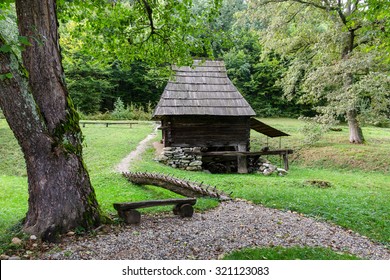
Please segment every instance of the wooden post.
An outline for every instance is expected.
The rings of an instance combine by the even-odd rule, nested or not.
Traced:
[[[185,205],[181,205],[180,208],[179,212],[180,216],[184,218],[185,217],[192,217],[194,212],[194,210],[192,206],[193,205],[187,204],[183,204]]]
[[[132,209],[131,210],[123,211],[122,210],[121,217],[124,219],[125,223],[130,224],[139,224],[141,219],[141,215],[139,211]]]
[[[283,154],[284,168],[287,172],[289,168],[288,161],[288,154],[287,152]]]
[[[237,162],[238,168],[237,172],[240,174],[244,174],[248,173],[247,164],[247,160],[246,156],[237,156]],[[243,145],[241,144],[237,146],[238,152],[246,152],[246,145]]]

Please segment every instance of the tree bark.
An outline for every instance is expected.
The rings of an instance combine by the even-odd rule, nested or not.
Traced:
[[[349,139],[350,143],[356,144],[360,144],[364,143],[364,139],[362,130],[359,123],[357,119],[357,112],[355,108],[351,108],[346,111],[346,118],[348,122],[349,130]],[[345,76],[344,85],[344,89],[346,90],[353,85],[353,78],[352,74],[348,73]],[[342,59],[348,59],[347,55]]]
[[[364,139],[363,135],[362,130],[357,120],[357,115],[356,110],[349,110],[347,113],[347,117],[349,129],[349,139],[350,143],[359,144],[360,144],[364,143]]]
[[[58,39],[58,26],[55,0],[16,0],[16,6],[20,36],[27,36],[31,44],[22,53],[23,63],[29,74],[27,75],[14,54],[10,53],[0,53],[0,73],[12,73],[12,78],[0,80],[0,105],[25,157],[28,178],[29,206],[24,225],[24,231],[30,234],[34,234],[45,240],[54,240],[58,234],[76,227],[81,227],[88,229],[100,223],[100,212],[94,191],[91,185],[88,173],[82,159],[82,134],[78,122],[78,116],[69,97],[64,80],[64,76]],[[5,43],[0,36],[0,47]]]

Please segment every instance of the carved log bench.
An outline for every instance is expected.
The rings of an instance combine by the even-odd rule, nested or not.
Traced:
[[[135,209],[150,207],[168,205],[175,205],[173,209],[173,213],[182,217],[192,217],[194,211],[193,207],[196,203],[196,198],[185,198],[183,199],[176,199],[156,200],[144,201],[124,203],[114,203],[113,206],[117,210],[119,217],[123,218],[126,223],[131,224],[136,224],[140,223],[141,217],[141,213]]]

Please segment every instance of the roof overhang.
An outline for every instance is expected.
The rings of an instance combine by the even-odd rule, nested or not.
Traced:
[[[251,118],[250,121],[250,128],[269,137],[274,138],[272,137],[290,136],[290,135],[286,133],[272,127],[254,118]]]

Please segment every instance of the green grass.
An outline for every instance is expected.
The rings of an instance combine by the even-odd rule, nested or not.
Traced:
[[[138,162],[136,169],[140,171],[158,172],[172,175],[181,178],[186,178],[207,184],[216,186],[228,193],[232,193],[232,197],[243,198],[269,207],[299,212],[320,219],[326,220],[357,232],[379,242],[390,245],[390,177],[388,172],[384,170],[380,171],[367,171],[368,167],[361,170],[354,165],[349,165],[341,169],[332,165],[324,167],[317,163],[312,164],[306,161],[295,161],[291,166],[289,174],[284,177],[273,176],[267,177],[260,174],[210,174],[203,172],[189,172],[170,168],[154,161],[154,149],[149,149],[142,162]],[[349,148],[359,150],[363,148],[375,150],[380,141],[387,138],[389,130],[380,128],[368,128],[369,133],[366,137],[377,144],[349,145]],[[301,121],[281,119],[278,124],[274,118],[266,122],[290,133],[295,137],[299,137],[299,128]],[[324,180],[330,183],[332,187],[324,189],[306,185],[305,180]],[[333,134],[329,134],[315,146],[307,149],[314,151],[327,143],[331,146],[335,142]],[[387,161],[390,148],[387,150],[387,143],[383,143],[384,148],[388,153],[379,155],[377,159],[370,159],[374,170],[378,162]],[[293,146],[298,144],[298,140],[293,140],[289,143]],[[329,137],[332,141],[326,142]],[[348,128],[343,127],[344,132]]]
[[[343,131],[329,133],[317,144],[309,148],[302,148],[301,121],[286,119],[268,119],[264,122],[293,135],[283,140],[282,145],[300,150],[299,157],[294,157],[289,174],[284,177],[273,176],[267,177],[260,174],[210,174],[203,172],[190,172],[171,168],[153,161],[155,151],[151,148],[147,150],[142,161],[136,162],[133,170],[154,172],[158,172],[196,181],[215,186],[236,198],[243,198],[268,207],[300,212],[318,219],[323,219],[358,232],[386,245],[390,245],[390,182],[388,167],[389,163],[388,156],[390,149],[390,130],[381,128],[364,128],[367,143],[363,145],[348,145],[347,127],[342,126]],[[85,139],[84,158],[102,210],[107,214],[115,213],[111,203],[150,199],[178,197],[178,195],[158,187],[148,186],[137,186],[130,183],[119,174],[114,172],[114,168],[152,129],[151,122],[140,122],[131,129],[124,126],[115,126],[93,125],[83,128]],[[19,147],[5,121],[0,119],[0,250],[9,243],[11,234],[9,229],[23,218],[27,210],[27,180],[23,157]],[[218,205],[217,201],[210,199],[200,199],[196,206],[199,212]],[[305,184],[305,180],[324,180],[331,184],[330,188],[319,188]],[[262,136],[252,133],[253,142],[252,147],[261,146]],[[159,208],[149,208],[145,211],[153,212],[170,210],[170,206]],[[280,145],[275,139],[268,142],[275,141],[274,145]],[[278,163],[280,159],[270,158]],[[160,140],[158,135],[155,140]]]
[[[361,172],[330,169],[307,168],[299,166],[293,166],[287,176],[283,177],[273,176],[267,177],[260,174],[210,174],[203,172],[189,172],[173,169],[153,161],[154,151],[149,149],[143,162],[139,162],[135,169],[142,171],[156,172],[168,174],[181,178],[186,178],[214,186],[228,193],[232,193],[233,197],[246,199],[265,206],[284,210],[296,211],[311,216],[330,221],[343,227],[352,229],[375,240],[388,244],[390,240],[390,223],[389,219],[390,207],[390,181],[388,175],[377,172]],[[306,185],[305,180],[324,180],[330,182],[331,187],[324,189]]]
[[[301,130],[304,124],[302,121],[290,119],[262,119],[260,120],[274,127],[290,134],[291,136],[282,138],[282,142],[278,137],[273,139],[251,130],[251,149],[256,150],[267,145],[273,148],[291,148],[295,151],[291,158],[293,163],[308,167],[312,167],[349,170],[366,171],[377,171],[389,174],[390,170],[390,162],[388,157],[390,150],[390,128],[364,127],[363,131],[366,142],[362,145],[351,145],[349,142],[349,136],[348,127],[344,125],[337,126],[343,131],[331,131],[326,134],[316,143],[312,147],[308,147],[303,144],[304,135]],[[277,157],[269,157],[276,162],[280,162]]]
[[[343,254],[337,253],[329,249],[324,248],[296,247],[287,248],[281,247],[273,247],[269,248],[251,248],[235,251],[223,257],[224,260],[356,260],[360,259],[355,256],[347,254]]]
[[[96,192],[97,198],[102,209],[106,213],[111,214],[116,213],[113,207],[113,203],[118,202],[125,202],[149,199],[166,198],[177,197],[178,195],[160,188],[149,186],[137,186],[130,183],[120,174],[116,173],[114,169],[117,164],[137,146],[139,142],[145,138],[151,132],[153,127],[151,122],[140,122],[131,129],[125,126],[118,126],[112,125],[107,128],[103,126],[86,126],[83,130],[86,146],[84,150],[84,158],[90,174],[91,180]],[[152,208],[144,211],[155,211],[167,208]]]

